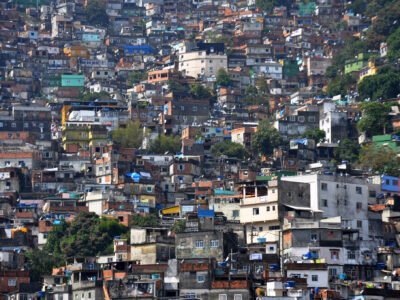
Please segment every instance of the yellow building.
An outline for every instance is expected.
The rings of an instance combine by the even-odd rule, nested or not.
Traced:
[[[360,70],[359,77],[359,82],[361,82],[365,77],[375,75],[377,74],[377,68],[373,59],[371,59],[368,61],[368,65]]]
[[[65,55],[72,58],[76,58],[78,57],[88,59],[90,58],[90,54],[89,50],[85,47],[80,45],[67,45],[69,46],[65,46],[63,51]]]
[[[88,122],[66,122],[62,130],[62,144],[65,151],[74,153],[81,149],[87,149],[90,147],[96,147],[103,146],[107,145],[108,141],[108,133],[105,125],[95,124]]]

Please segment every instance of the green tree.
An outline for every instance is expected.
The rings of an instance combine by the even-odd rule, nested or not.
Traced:
[[[357,127],[360,132],[366,132],[367,136],[371,136],[384,133],[389,125],[388,114],[391,110],[389,102],[384,104],[379,102],[365,102],[360,105],[361,111],[362,111],[362,115],[361,119],[357,122]]]
[[[172,225],[171,230],[171,231],[175,233],[179,233],[184,232],[184,231],[186,227],[186,221],[184,220],[178,220]]]
[[[167,152],[174,154],[180,151],[181,149],[181,144],[180,137],[178,136],[170,136],[161,134],[150,144],[149,150],[151,153],[162,154],[166,153]]]
[[[160,225],[160,221],[156,214],[150,214],[145,216],[137,214],[131,217],[131,223],[133,226],[142,227],[157,227]]]
[[[207,88],[200,84],[192,84],[190,89],[190,93],[193,98],[196,99],[208,99],[212,96],[210,92]]]
[[[324,141],[325,139],[326,134],[324,130],[321,130],[318,128],[314,129],[306,130],[302,136],[303,138],[307,138],[312,139],[317,143]]]
[[[233,157],[241,159],[245,158],[248,154],[246,150],[241,144],[230,141],[225,141],[214,144],[211,148],[211,153],[216,156],[220,156],[225,155],[229,157]]]
[[[133,71],[133,72],[129,74],[129,78],[128,81],[130,85],[134,85],[139,83],[142,81],[147,80],[148,76],[148,73],[145,71]]]
[[[98,93],[97,92],[93,93],[88,92],[83,94],[82,99],[82,101],[89,101],[87,102],[93,101],[98,99],[103,100],[107,100],[111,99],[111,97],[109,93],[102,91]]]
[[[189,95],[189,93],[190,89],[187,84],[183,84],[178,81],[174,79],[170,80],[169,79],[168,84],[169,88],[172,93],[178,95],[185,96]]]
[[[232,85],[232,81],[231,78],[229,74],[224,68],[220,68],[217,72],[216,81],[217,86],[228,87]]]
[[[53,268],[63,265],[64,261],[60,255],[56,255],[45,250],[36,249],[28,250],[25,254],[27,262],[27,267],[32,281],[38,281],[42,276],[47,275],[51,275]]]
[[[138,121],[134,122],[132,122],[132,121],[128,123],[126,127],[120,127],[113,132],[112,135],[113,142],[121,146],[121,147],[132,148],[139,148],[142,144],[144,136],[143,131]]]
[[[344,76],[340,76],[337,78],[331,81],[328,85],[328,89],[327,91],[330,96],[341,95],[346,95],[350,89],[355,88],[356,82],[356,80],[353,75],[349,74],[345,74]]]
[[[71,223],[60,243],[65,258],[72,257],[81,257],[102,255],[109,254],[110,246],[112,243],[115,236],[119,236],[127,231],[127,228],[114,219],[100,218],[94,213],[80,213]]]
[[[349,140],[350,139],[345,139],[339,142],[338,148],[335,149],[334,152],[335,159],[340,162],[343,161],[347,161],[353,163],[358,161],[360,149],[360,145],[355,141]]]
[[[52,229],[48,234],[46,245],[44,246],[44,250],[50,253],[53,253],[55,256],[62,257],[62,249],[60,243],[62,239],[64,236],[66,230],[68,229],[69,225],[65,220],[61,220],[60,224],[53,225]]]
[[[400,93],[400,72],[389,67],[386,67],[379,70],[378,74],[364,78],[358,85],[358,91],[362,100],[368,98],[372,100],[376,100],[380,99],[384,100],[394,98]]]
[[[274,128],[268,120],[265,120],[260,122],[256,132],[253,136],[252,141],[253,152],[265,155],[269,155],[273,153],[274,148],[281,145],[282,141],[278,131]]]
[[[71,257],[78,257],[93,256],[105,254],[110,254],[111,245],[115,236],[119,236],[127,232],[127,228],[119,223],[117,220],[109,218],[100,218],[94,213],[84,212],[77,215],[74,220],[70,223],[63,222],[59,225],[55,225],[49,234],[49,238],[44,248],[45,252],[52,253],[57,258],[61,257],[64,259]]]
[[[400,28],[399,28],[389,36],[387,40],[388,48],[388,57],[391,61],[396,62],[400,59]]]
[[[400,159],[394,151],[389,148],[385,147],[376,148],[373,144],[365,146],[361,149],[360,158],[360,163],[362,167],[366,170],[371,171],[375,173],[389,175],[398,177],[400,174]]]
[[[278,2],[280,1],[274,0],[256,0],[256,7],[264,11],[268,12],[272,12],[273,8],[281,3]]]
[[[107,27],[109,23],[109,18],[106,12],[106,5],[107,5],[106,1],[102,0],[89,0],[87,5],[85,9],[85,12],[87,20],[90,25],[97,26],[97,25]]]

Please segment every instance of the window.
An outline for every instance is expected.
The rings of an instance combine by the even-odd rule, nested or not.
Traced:
[[[253,208],[253,215],[259,215],[259,208]]]
[[[322,199],[322,206],[324,207],[328,207],[328,200],[326,199]]]
[[[355,252],[353,251],[348,251],[347,254],[347,259],[355,259],[356,257]]]
[[[258,229],[259,231],[263,231],[263,227],[261,225]]]
[[[233,210],[232,213],[232,217],[235,218],[239,217],[239,210]]]
[[[210,242],[210,246],[211,248],[215,248],[219,247],[219,240],[211,240]]]
[[[392,183],[392,185],[397,186],[398,184],[398,180],[393,180]]]
[[[339,250],[335,250],[337,249],[334,250],[330,250],[331,258],[333,260],[338,260],[339,258]]]
[[[270,206],[267,206],[266,210],[269,211],[270,211]]]
[[[240,294],[234,294],[234,300],[242,300],[242,295]]]
[[[179,170],[182,171],[184,170],[184,165],[180,164],[178,167]]]
[[[356,209],[362,209],[362,203],[361,202],[357,202],[356,205]]]
[[[16,285],[17,280],[13,278],[9,278],[8,281],[8,286],[11,287],[15,287]]]
[[[362,194],[362,187],[358,187],[357,185],[356,189],[356,193],[358,194]]]
[[[16,128],[17,126],[15,122],[14,121],[11,125],[12,128]]]
[[[88,299],[92,298],[91,297],[91,293],[89,291],[88,293]]]
[[[317,282],[318,280],[318,275],[312,275],[311,278],[313,282]]]
[[[275,204],[273,207],[272,205],[272,209],[274,212],[276,208]]]
[[[193,112],[196,112],[197,110],[197,106],[193,106],[192,109]]]
[[[279,230],[280,228],[280,226],[279,225],[275,225],[273,226],[269,226],[269,230]]]
[[[319,257],[319,251],[317,250],[311,250],[310,252],[313,259],[318,259]]]
[[[357,220],[357,228],[362,228],[362,221],[361,220]]]
[[[197,274],[196,275],[196,279],[197,283],[204,283],[206,278],[204,273],[199,273]]]
[[[376,196],[376,191],[369,191],[369,197],[371,197],[375,198]]]
[[[219,296],[218,300],[227,300],[227,295],[225,294],[219,294]]]
[[[315,233],[313,234],[311,234],[311,241],[317,241],[318,237],[319,236]]]
[[[204,248],[204,241],[202,240],[196,240],[195,245],[195,247],[199,249]]]
[[[325,191],[329,190],[328,189],[327,183],[321,183],[321,190]]]

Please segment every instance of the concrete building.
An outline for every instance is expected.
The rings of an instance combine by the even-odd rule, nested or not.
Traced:
[[[279,238],[279,232],[280,226],[278,208],[278,184],[276,180],[266,182],[256,182],[243,183],[240,188],[243,194],[240,206],[240,223],[245,225],[246,241],[249,244],[268,241],[277,241]]]
[[[209,54],[205,49],[200,51],[195,51],[183,53],[179,55],[179,65],[178,70],[181,71],[184,75],[189,76],[195,78],[209,78],[217,75],[218,69],[227,69],[227,58],[226,54],[222,53],[209,52]]]
[[[342,216],[342,227],[354,229],[359,231],[360,237],[364,240],[369,240],[368,202],[369,196],[367,180],[336,174],[337,175],[327,175],[311,174],[297,176],[283,177],[280,182],[279,193],[280,205],[289,208],[299,208],[315,214],[320,214],[322,218],[329,218],[338,216]]]

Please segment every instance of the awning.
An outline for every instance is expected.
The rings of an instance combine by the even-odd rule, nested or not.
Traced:
[[[324,212],[321,210],[315,210],[309,207],[295,206],[286,204],[282,204],[285,206],[291,208],[295,210],[307,211],[314,212]]]

